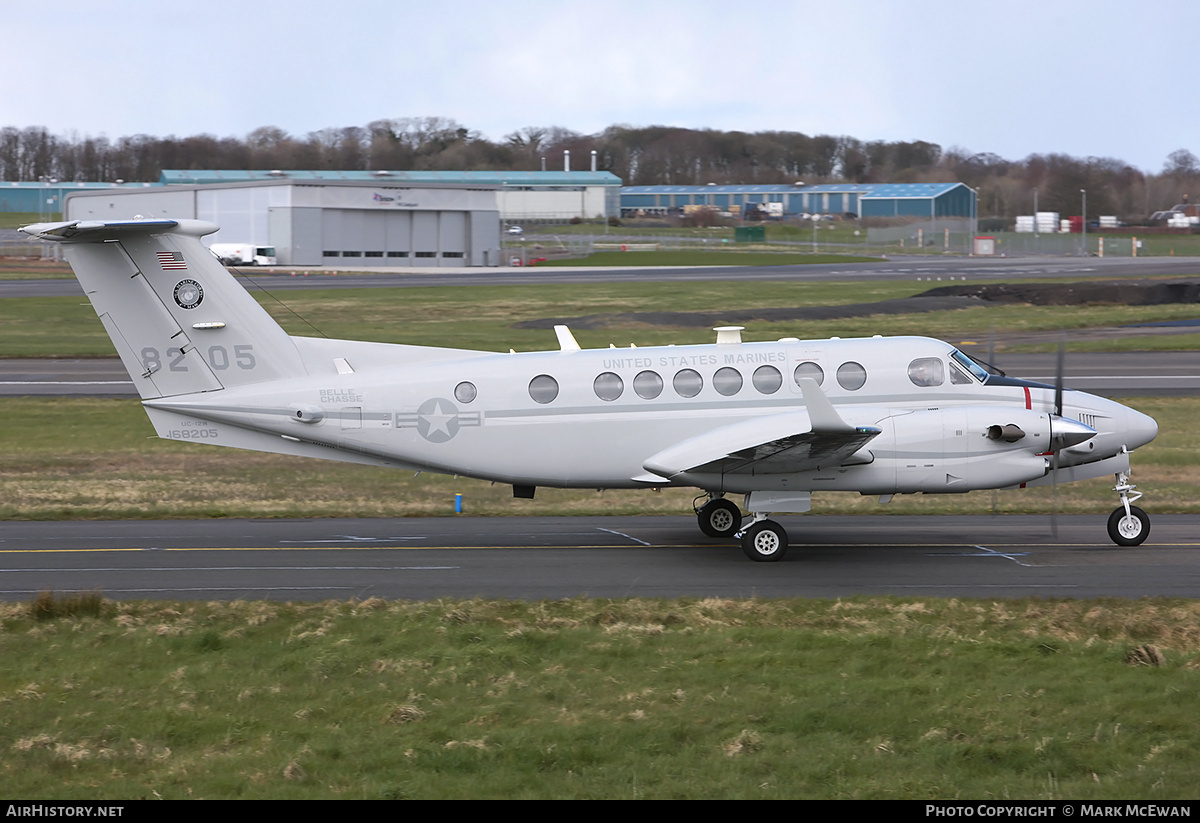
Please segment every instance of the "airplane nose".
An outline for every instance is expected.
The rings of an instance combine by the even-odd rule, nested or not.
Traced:
[[[1131,450],[1147,444],[1156,438],[1158,431],[1157,422],[1149,416],[1132,409],[1126,407],[1126,446]]]

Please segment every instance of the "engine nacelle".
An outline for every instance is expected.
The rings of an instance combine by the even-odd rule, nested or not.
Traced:
[[[962,492],[1016,485],[1045,476],[1051,464],[1047,456],[1054,446],[1055,417],[1047,413],[1009,407],[962,406],[940,408],[897,414],[890,418],[893,428],[890,441],[895,468],[896,492]],[[882,444],[872,443],[872,448],[879,457]]]

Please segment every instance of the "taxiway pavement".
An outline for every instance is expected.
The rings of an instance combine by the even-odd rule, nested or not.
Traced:
[[[1023,279],[1084,277],[1098,279],[1135,277],[1190,276],[1200,274],[1200,258],[1049,258],[947,258],[918,256],[864,263],[842,263],[775,266],[638,267],[454,268],[379,268],[369,273],[340,271],[325,267],[283,272],[250,268],[237,269],[238,278],[250,291],[260,288],[270,291],[323,288],[328,289],[406,287],[504,285],[533,285],[624,282],[692,282],[738,280],[816,282],[899,279],[938,282]],[[83,292],[74,279],[0,281],[0,297],[79,296]]]
[[[838,597],[876,595],[1006,598],[1027,597],[1195,597],[1200,595],[1200,515],[1152,515],[1151,539],[1139,548],[1118,548],[1107,540],[1104,515],[1060,516],[1055,540],[1049,515],[957,516],[795,516],[778,518],[792,536],[789,552],[779,563],[755,563],[746,558],[735,541],[701,538],[693,516],[446,518],[269,521],[255,520],[67,522],[8,522],[0,525],[0,600],[26,600],[39,591],[98,590],[111,599],[312,600],[377,597],[425,600],[441,597],[485,597],[530,600],[578,597]]]
[[[1071,353],[1065,358],[1064,383],[1069,388],[1110,397],[1137,396],[1194,396],[1200,394],[1200,351],[1166,351],[1162,352]],[[118,358],[74,359],[30,359],[0,359],[0,396],[60,396],[137,397],[133,386]],[[1009,375],[1051,384],[1055,382],[1057,354],[1002,354],[996,359]],[[987,358],[987,343],[985,338],[968,341],[952,341],[975,357]]]

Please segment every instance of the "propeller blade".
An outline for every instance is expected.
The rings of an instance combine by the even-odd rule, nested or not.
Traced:
[[[1065,352],[1065,335],[1061,335],[1057,355],[1055,386],[1055,415],[1061,417],[1063,413],[1063,390],[1064,374]]]
[[[1058,492],[1058,477],[1057,473],[1059,465],[1059,451],[1053,451],[1051,458],[1051,471],[1053,472],[1052,491],[1052,502],[1051,525],[1052,536],[1056,542],[1059,538],[1057,517],[1059,505]]]
[[[1054,415],[1051,419],[1051,442],[1054,442],[1054,423],[1061,419],[1063,414],[1063,390],[1065,363],[1065,332],[1060,337],[1056,365],[1055,388]],[[1057,519],[1059,498],[1058,497],[1058,474],[1060,449],[1056,448],[1052,452],[1051,456],[1052,486],[1053,491],[1052,496],[1051,530],[1054,539],[1058,541],[1058,526]]]

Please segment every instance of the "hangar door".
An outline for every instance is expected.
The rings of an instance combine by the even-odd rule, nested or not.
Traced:
[[[403,266],[457,266],[469,264],[470,252],[467,214],[463,212],[443,211],[340,210],[328,209],[322,212],[322,240],[324,261],[328,264],[334,259],[344,259],[356,265]]]

